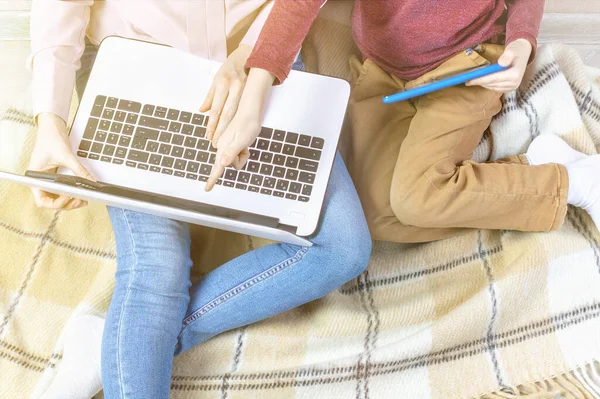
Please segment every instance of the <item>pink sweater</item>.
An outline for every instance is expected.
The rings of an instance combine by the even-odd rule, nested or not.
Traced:
[[[354,39],[365,58],[370,58],[386,71],[406,80],[412,80],[435,68],[455,54],[480,43],[499,40],[508,44],[520,38],[530,40],[535,51],[545,0],[355,0],[352,21]],[[253,52],[245,65],[249,68],[261,68],[270,71],[282,82],[287,76],[304,39],[325,0],[276,0],[274,7],[260,35]]]

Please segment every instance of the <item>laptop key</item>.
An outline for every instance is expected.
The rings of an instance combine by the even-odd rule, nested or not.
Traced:
[[[188,112],[181,112],[180,116],[179,121],[185,123],[190,123],[192,117],[192,113]]]
[[[187,162],[188,161],[186,161],[182,159],[176,159],[175,164],[175,169],[181,170],[185,170]]]
[[[164,143],[168,143],[171,142],[172,136],[172,134],[167,132],[163,132],[165,131],[161,132],[159,137],[158,140]]]
[[[119,145],[123,146],[124,147],[128,147],[131,141],[131,137],[125,136],[121,136],[119,140]]]
[[[114,119],[115,121],[124,122],[126,118],[127,114],[126,112],[121,111],[117,111],[115,114]]]
[[[147,151],[154,152],[158,152],[159,147],[159,143],[156,141],[151,141],[150,139],[147,143],[146,148]]]
[[[125,158],[127,151],[127,149],[122,147],[117,147],[115,154],[116,157],[121,158]]]
[[[204,115],[198,114],[194,114],[191,122],[195,125],[203,125],[204,119]]]
[[[91,140],[94,136],[98,127],[99,123],[99,119],[93,118],[89,118],[83,137],[84,138],[89,139]]]
[[[297,170],[291,169],[289,169],[286,171],[285,178],[288,180],[294,181],[298,179],[299,173]]]
[[[216,160],[216,155],[217,154],[213,153],[211,154],[210,154],[209,158],[209,162],[210,164],[214,164]]]
[[[154,116],[161,118],[165,118],[168,110],[164,107],[156,107],[156,109],[154,113]]]
[[[191,148],[195,148],[197,140],[195,137],[192,137],[190,136],[185,138],[185,147]]]
[[[295,156],[301,158],[303,158],[311,160],[319,160],[321,156],[321,151],[314,149],[303,147],[297,147],[295,152]]]
[[[264,187],[269,188],[274,188],[276,184],[276,179],[270,177],[266,177],[264,180],[263,185]]]
[[[208,152],[198,151],[197,153],[196,160],[200,162],[207,163],[209,159],[209,154]]]
[[[110,121],[106,120],[101,120],[99,127],[100,130],[108,131],[110,128]]]
[[[302,188],[302,183],[292,182],[289,187],[289,191],[296,194],[300,193]]]
[[[199,150],[208,151],[208,150],[210,143],[206,140],[198,140],[196,148]]]
[[[112,158],[111,158],[108,156],[103,156],[99,159],[103,162],[105,162],[110,163]]]
[[[182,146],[184,142],[184,135],[174,134],[171,141],[172,144]]]
[[[252,149],[250,149],[250,155],[249,159],[254,161],[258,161],[260,157],[261,153],[260,151]]]
[[[295,146],[290,144],[285,144],[287,145],[284,145],[282,153],[288,155],[294,155]]]
[[[253,186],[249,186],[248,189],[248,191],[258,193],[260,189],[258,188],[260,187]]]
[[[85,140],[83,140],[80,142],[79,149],[85,151],[89,151],[91,147],[92,144],[91,141]]]
[[[267,152],[263,152],[261,155],[260,160],[261,162],[266,163],[271,163],[273,158],[273,154]]]
[[[275,177],[279,178],[283,178],[285,175],[285,173],[286,169],[282,167],[275,167],[272,175]]]
[[[185,172],[184,172],[177,170],[178,171],[174,171],[174,175],[178,177],[185,177]]]
[[[112,163],[117,165],[121,165],[125,162],[121,159],[115,158],[113,158]]]
[[[187,135],[193,135],[194,129],[194,125],[184,124],[181,130],[181,133]]]
[[[278,130],[274,130],[274,134],[272,139],[276,141],[284,141],[285,135],[285,131]]]
[[[273,133],[273,129],[264,127],[262,127],[259,137],[267,139],[269,139],[271,138]]]
[[[123,124],[118,122],[114,122],[111,124],[111,128],[110,131],[114,133],[121,133],[123,126]]]
[[[197,162],[190,161],[189,163],[188,161],[187,171],[193,173],[197,173],[199,169],[200,164]]]
[[[91,115],[96,117],[100,117],[101,114],[105,104],[107,98],[104,96],[100,95],[96,97],[91,114]]]
[[[177,121],[179,117],[179,111],[174,109],[169,109],[167,113],[167,119],[175,121]]]
[[[283,145],[281,142],[272,141],[270,146],[269,149],[270,152],[279,153],[281,152]],[[284,158],[285,160],[285,157]]]
[[[130,112],[140,113],[141,109],[141,104],[137,102],[130,101],[124,100],[120,100],[119,102],[118,109],[123,110]]]
[[[253,173],[258,173],[260,168],[260,164],[256,162],[249,162],[248,161],[246,170]]]
[[[274,191],[273,196],[277,197],[282,198],[284,197],[285,193],[278,191]]]
[[[147,116],[141,116],[138,122],[138,125],[152,128],[162,130],[167,130],[169,124],[167,120],[155,118]]]
[[[126,123],[131,124],[136,124],[138,120],[138,115],[133,113],[129,113],[126,120]]]
[[[297,133],[289,132],[288,132],[286,136],[285,142],[295,144],[298,142],[299,135]]]
[[[209,151],[215,153],[217,152],[217,148],[212,145],[212,142],[210,142]]]
[[[188,160],[194,160],[196,155],[196,150],[191,148],[186,148],[184,152],[184,153],[183,157]]]
[[[205,182],[209,181],[208,180],[208,177],[207,176],[203,176],[201,174],[198,178],[198,181]]]
[[[266,189],[264,188],[260,190],[260,193],[263,194],[268,195],[272,195],[272,190]]]
[[[151,154],[149,158],[149,163],[153,165],[160,165],[161,158],[162,158],[161,156],[156,154]]]
[[[212,166],[208,164],[202,164],[200,168],[200,174],[207,176],[209,176],[212,170]]]
[[[316,175],[312,173],[305,172],[301,172],[300,174],[299,181],[304,182],[302,183],[314,184],[314,180]]]
[[[174,158],[165,156],[166,157],[163,157],[161,164],[161,166],[168,168],[172,168],[173,166],[174,160],[175,162]]]
[[[132,135],[134,132],[135,128],[134,126],[129,124],[125,124],[123,129],[122,133],[128,135]]]
[[[318,167],[318,163],[313,161],[303,159],[301,160],[300,160],[298,168],[302,170],[312,172],[316,172]]]
[[[196,126],[194,130],[194,136],[200,138],[205,138],[206,134],[206,128],[201,126]]]
[[[82,158],[87,158],[88,156],[88,154],[86,152],[82,151],[77,151],[77,156],[78,156]]]
[[[289,184],[290,182],[286,180],[281,180],[281,179],[277,181],[277,183],[276,188],[279,190],[286,191],[288,190]]]
[[[298,168],[299,159],[294,157],[288,157],[286,161],[286,165],[285,166],[289,168]]]
[[[135,136],[131,144],[131,148],[137,149],[140,150],[144,150],[146,146],[147,141],[148,141],[145,137],[139,136]]]
[[[304,202],[309,202],[310,198],[308,197],[303,196],[299,196],[298,199],[299,201]]]
[[[302,194],[306,196],[310,196],[312,193],[312,186],[307,184],[305,184],[302,191]]]
[[[162,174],[173,175],[173,170],[166,168],[162,168],[161,172]]]
[[[180,122],[176,122],[174,121],[170,123],[169,130],[171,132],[179,133],[181,131],[182,125]]]
[[[310,136],[306,135],[300,135],[299,139],[298,144],[304,146],[310,146],[311,138]]]
[[[146,115],[151,116],[155,113],[154,112],[155,107],[152,105],[145,105],[142,110],[142,114]]]
[[[293,194],[289,193],[288,192],[285,196],[286,199],[295,200],[297,199],[297,196]]]
[[[191,173],[187,173],[186,176],[187,179],[196,180],[197,180],[198,175]]]
[[[239,172],[237,181],[243,183],[249,183],[251,174],[247,172]]]
[[[237,177],[238,172],[234,169],[227,169],[224,175],[224,179],[228,180],[232,180],[235,181]]]
[[[235,186],[236,189],[245,190],[247,190],[248,186],[245,184],[239,183],[238,182]]]
[[[263,176],[259,175],[252,175],[250,182],[250,184],[257,186],[261,186],[263,182]]]
[[[118,99],[113,97],[109,97],[107,102],[106,106],[110,108],[116,108],[118,105],[119,100]]]
[[[130,150],[128,154],[127,159],[138,162],[142,162],[144,163],[148,162],[149,156],[150,154],[146,152],[135,150]]]
[[[111,156],[111,157],[114,155],[116,148],[114,145],[105,145],[103,153],[104,155]]]
[[[311,147],[319,149],[323,149],[324,145],[324,141],[322,138],[314,137],[312,138]]]
[[[108,135],[107,140],[106,142],[110,144],[116,144],[118,143],[119,135],[117,134],[111,133],[109,134]]]
[[[161,170],[161,168],[157,166],[150,166],[150,171],[155,172],[160,172]]]
[[[113,118],[115,111],[112,109],[105,109],[102,115],[102,118],[111,120]]]
[[[137,168],[143,170],[147,170],[149,169],[148,165],[144,164],[140,164],[142,163],[138,164]]]
[[[126,166],[134,168],[137,166],[136,162],[131,161],[127,161],[125,162]]]
[[[171,151],[171,155],[175,157],[179,158],[183,156],[184,148],[182,147],[177,146],[173,146]]]
[[[260,172],[262,175],[269,176],[272,174],[273,170],[273,166],[271,165],[266,164],[262,164],[260,168]]]
[[[218,184],[222,184],[223,186],[230,187],[234,187],[235,185],[235,183],[231,181],[221,181],[221,183],[216,183]]]
[[[100,156],[97,154],[89,154],[88,157],[89,159],[94,160],[99,160]]]
[[[269,142],[266,140],[262,139],[258,139],[257,142],[256,148],[257,148],[260,150],[268,150],[269,146]]]
[[[102,152],[103,144],[99,143],[93,143],[91,148],[91,152],[99,154]]]

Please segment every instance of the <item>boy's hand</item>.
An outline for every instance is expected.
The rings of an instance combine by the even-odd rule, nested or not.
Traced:
[[[531,53],[533,49],[532,45],[527,39],[519,39],[507,45],[503,54],[497,62],[502,66],[509,67],[507,70],[467,82],[466,86],[480,86],[493,91],[505,93],[511,92],[517,89],[520,85],[524,76]]]
[[[31,157],[28,170],[54,172],[60,166],[66,167],[78,176],[91,180],[95,180],[71,151],[68,138],[68,134],[66,123],[59,117],[50,113],[43,113],[38,116],[38,129],[36,141]],[[38,207],[59,210],[70,210],[80,208],[86,206],[87,202],[83,200],[71,198],[64,195],[57,196],[43,191],[39,189],[31,188],[35,201]]]

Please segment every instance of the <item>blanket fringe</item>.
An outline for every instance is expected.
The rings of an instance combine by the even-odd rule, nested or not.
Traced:
[[[586,365],[578,367],[562,374],[550,377],[546,379],[511,387],[489,394],[481,396],[480,399],[558,399],[600,399],[600,361],[594,361]]]

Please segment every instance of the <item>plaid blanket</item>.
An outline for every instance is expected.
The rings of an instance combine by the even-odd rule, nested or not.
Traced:
[[[600,393],[600,254],[600,235],[585,213],[570,208],[565,226],[557,233],[537,234],[503,231],[480,231],[466,236],[423,245],[376,243],[368,271],[327,297],[265,321],[221,335],[174,359],[173,398],[472,398],[596,398]],[[105,209],[97,204],[75,212],[61,213],[36,209],[28,189],[0,181],[0,399],[39,397],[52,382],[69,342],[62,333],[65,325],[84,315],[104,315],[110,299],[114,275],[115,244]],[[586,68],[574,51],[562,46],[541,47],[536,63],[527,74],[521,91],[506,97],[504,111],[496,118],[475,155],[477,159],[498,158],[523,151],[537,134],[558,134],[580,151],[595,153],[600,144],[600,71]],[[0,168],[23,173],[35,134],[29,101],[10,109],[0,122]],[[258,240],[194,226],[193,251],[195,279],[230,258],[264,243]]]

